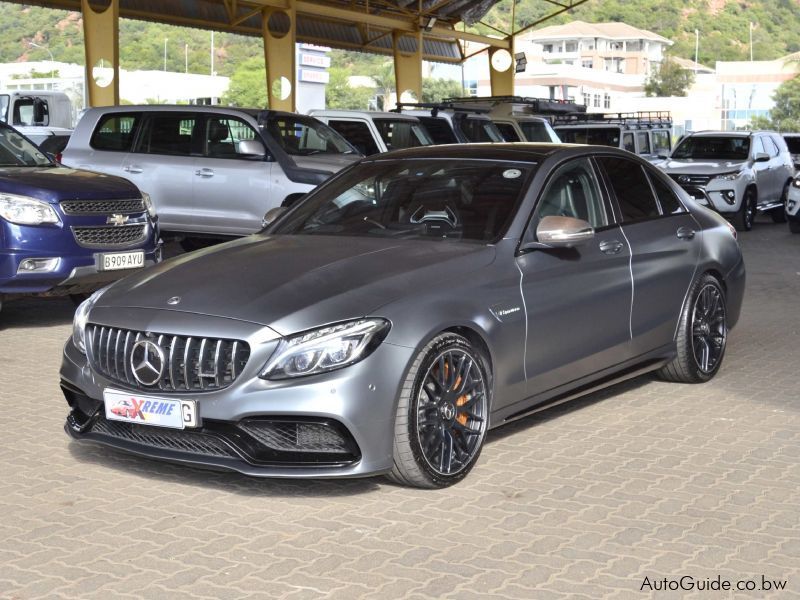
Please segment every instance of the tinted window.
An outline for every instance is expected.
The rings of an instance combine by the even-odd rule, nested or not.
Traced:
[[[495,122],[496,126],[501,133],[505,141],[512,142],[516,142],[521,141],[514,128],[511,124],[507,123],[503,123]]]
[[[127,152],[131,150],[134,135],[140,116],[137,114],[109,114],[102,117],[99,121],[90,140],[90,146],[95,149],[99,150],[114,151],[122,151]]]
[[[318,154],[340,154],[353,153],[352,147],[337,133],[333,129],[316,119],[300,116],[277,116],[267,119],[266,130],[280,145],[287,154],[303,156]]]
[[[504,141],[503,136],[497,128],[494,123],[487,119],[479,119],[467,117],[458,121],[460,129],[469,142],[500,142]]]
[[[659,216],[660,212],[649,183],[642,166],[632,161],[615,157],[598,157],[598,161],[603,165],[620,207],[624,221],[635,221]]]
[[[609,127],[599,127],[597,128],[556,128],[557,133],[562,142],[567,143],[598,145],[602,145],[616,147],[620,147],[620,138],[621,132],[619,128]]]
[[[647,131],[636,132],[639,150],[639,154],[650,154],[651,152],[649,135]]]
[[[242,147],[241,142],[249,142],[256,141],[262,154],[266,152],[264,147],[256,131],[246,123],[234,118],[218,116],[213,116],[206,119],[205,134],[206,155],[213,158],[243,158],[254,155],[246,147]]]
[[[554,133],[549,125],[545,122],[533,121],[522,121],[520,125],[527,141],[532,142],[556,142],[553,138]]]
[[[661,207],[661,212],[666,215],[671,214],[677,214],[687,212],[671,188],[659,178],[651,174],[650,179]]]
[[[800,154],[800,136],[785,136],[784,139],[791,154]]]
[[[397,119],[377,118],[373,121],[388,150],[431,145],[433,141],[423,125],[415,121],[411,121],[403,119]]]
[[[671,149],[671,143],[669,131],[658,130],[660,131],[652,131],[653,153],[664,156],[668,155]]]
[[[778,156],[780,152],[778,147],[770,136],[764,136],[763,140],[767,153],[773,158]]]
[[[159,114],[149,115],[144,122],[142,133],[137,144],[136,152],[152,154],[157,154],[187,156],[191,154],[192,146],[192,134],[196,121],[195,116],[176,113],[171,114]]]
[[[529,175],[534,168],[532,164],[502,163],[473,160],[448,160],[395,160],[367,163],[350,171],[312,194],[298,209],[282,221],[275,233],[382,237],[386,238],[491,241],[499,238],[513,216]]]
[[[433,140],[435,144],[445,144],[458,143],[456,137],[449,124],[445,119],[438,117],[418,117],[424,125]]]
[[[680,159],[713,159],[744,160],[748,158],[750,147],[750,136],[690,136],[682,140],[674,150],[671,158]]]
[[[367,124],[363,122],[343,120],[329,120],[328,125],[343,137],[360,152],[365,155],[372,155],[380,152],[374,140]]]
[[[541,219],[546,216],[569,216],[587,221],[595,228],[604,227],[608,222],[596,176],[590,161],[586,159],[578,159],[561,166],[556,170],[542,195],[537,207],[536,215],[531,225],[533,232]]]
[[[636,152],[635,148],[635,144],[634,140],[633,133],[624,133],[622,140],[622,148],[627,151],[634,153]]]

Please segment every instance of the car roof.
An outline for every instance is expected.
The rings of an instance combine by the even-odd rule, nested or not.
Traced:
[[[92,112],[96,113],[119,112],[133,112],[137,111],[150,112],[175,112],[208,113],[245,114],[254,118],[265,112],[270,116],[280,116],[309,117],[300,113],[296,113],[255,108],[243,108],[218,105],[148,105],[122,105],[106,107],[94,107],[86,110],[87,113]]]
[[[760,133],[769,133],[764,131],[700,131],[698,132],[692,132],[689,136],[696,137],[748,137],[753,134]]]
[[[308,116],[345,117],[361,117],[406,120],[411,121],[418,122],[418,118],[412,115],[400,113],[384,111],[376,111],[342,110],[313,109],[308,112]]]
[[[491,160],[529,162],[540,162],[553,155],[564,152],[584,150],[588,149],[597,154],[617,154],[631,158],[631,153],[615,148],[606,146],[554,143],[518,143],[478,143],[437,145],[423,146],[398,150],[365,158],[362,162],[367,162],[391,159],[446,159],[450,158],[457,159]]]

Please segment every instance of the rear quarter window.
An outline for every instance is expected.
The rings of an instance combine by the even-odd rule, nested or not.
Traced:
[[[438,117],[419,117],[421,122],[424,124],[435,144],[445,144],[458,143],[455,135],[447,121],[445,119]]]
[[[127,152],[131,150],[134,137],[140,118],[139,114],[117,114],[105,115],[99,120],[90,140],[90,146],[94,149],[98,150]]]

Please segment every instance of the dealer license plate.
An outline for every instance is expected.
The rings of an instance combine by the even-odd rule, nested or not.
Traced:
[[[105,271],[118,270],[139,268],[143,267],[145,258],[144,251],[140,250],[141,251],[114,253],[105,253],[99,255],[99,271]]]
[[[180,400],[147,396],[110,389],[104,389],[105,419],[162,427],[182,429],[186,427],[196,427],[198,423],[196,402],[192,400]]]

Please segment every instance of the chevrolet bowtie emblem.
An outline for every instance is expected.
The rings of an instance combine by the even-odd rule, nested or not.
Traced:
[[[129,219],[129,216],[120,214],[111,214],[107,219],[107,224],[117,226],[121,226],[127,223]]]

